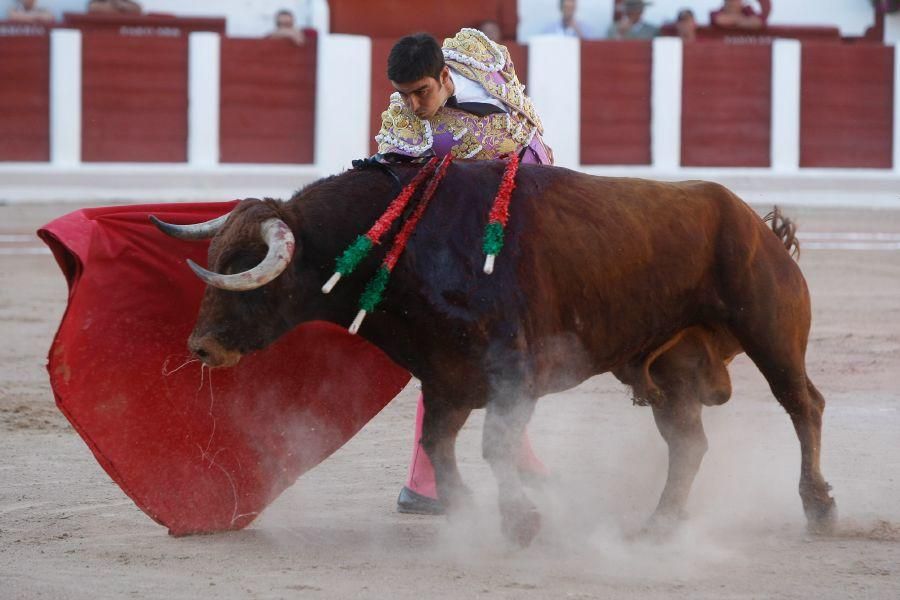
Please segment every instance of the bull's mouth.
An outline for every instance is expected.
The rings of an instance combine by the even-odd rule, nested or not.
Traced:
[[[223,345],[210,336],[205,336],[198,338],[192,336],[188,343],[189,348],[192,354],[204,364],[211,368],[222,368],[233,367],[240,361],[242,354],[240,351],[228,349],[222,346]]]
[[[211,356],[204,354],[195,354],[205,365],[211,368],[225,368],[232,367],[238,364],[242,356],[239,352],[230,352],[219,356]]]

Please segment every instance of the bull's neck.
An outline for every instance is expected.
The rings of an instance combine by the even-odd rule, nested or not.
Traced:
[[[367,284],[375,275],[401,224],[401,217],[384,236],[381,244],[376,245],[351,273],[345,275],[329,294],[322,294],[321,287],[334,273],[336,259],[360,236],[364,235],[384,212],[400,190],[419,170],[415,167],[400,166],[394,169],[398,179],[376,168],[348,172],[316,185],[293,202],[301,231],[300,242],[301,264],[299,274],[303,299],[298,321],[326,320],[347,328],[359,310],[359,301]],[[402,323],[391,323],[385,331],[385,315],[371,315],[360,333],[387,351],[386,340],[406,337]]]

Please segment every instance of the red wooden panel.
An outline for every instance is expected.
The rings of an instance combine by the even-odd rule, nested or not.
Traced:
[[[371,58],[372,62],[371,73],[371,116],[370,139],[370,148],[373,153],[377,151],[377,145],[374,140],[374,136],[379,132],[381,125],[381,114],[388,106],[390,95],[395,91],[387,77],[387,59],[391,48],[396,40],[392,38],[373,38],[372,43],[372,49]]]
[[[685,166],[717,166],[770,167],[771,97],[771,45],[738,45],[713,42],[699,44],[685,44],[683,58],[683,76],[681,138],[681,163]]]
[[[841,43],[841,36],[840,29],[835,26],[774,26],[770,25],[758,30],[737,30],[713,26],[697,28],[697,40],[724,40],[731,43],[770,44],[777,39],[795,39],[803,41],[829,41],[837,43]]]
[[[49,104],[49,36],[10,37],[0,37],[0,109],[0,161],[48,161],[50,157]]]
[[[514,65],[516,73],[520,82],[527,85],[528,65],[528,46],[509,41],[502,42],[507,48]]]
[[[65,12],[63,16],[63,22],[66,27],[95,32],[115,33],[125,36],[150,37],[154,36],[171,37],[185,36],[192,32],[213,32],[225,35],[226,19],[222,17],[180,17],[169,14],[141,14],[137,15],[108,13],[75,13]]]
[[[0,19],[0,37],[42,37],[47,35],[55,25],[49,25],[33,23],[24,23]]]
[[[801,73],[800,162],[802,167],[835,167],[890,168],[892,164],[893,94],[894,47],[875,45],[839,45],[808,43],[802,46]]]
[[[518,0],[500,0],[500,23],[503,40],[513,40],[517,39],[518,17]],[[520,78],[524,74],[520,72]]]
[[[582,164],[650,164],[650,111],[652,47],[649,41],[599,41],[581,43],[581,128],[580,151]]]
[[[298,46],[288,40],[222,38],[221,50],[220,135],[220,160],[224,163],[279,163],[308,164],[314,161],[316,66],[316,37],[308,34],[306,45]]]
[[[431,33],[441,41],[445,37],[451,36],[464,27],[475,27],[482,21],[490,19],[500,23],[505,37],[515,38],[515,33],[509,13],[508,0],[456,0],[452,2],[423,2],[419,0],[384,0],[374,3],[369,0],[330,0],[329,5],[331,33],[344,33],[396,39],[413,32],[424,31]]]
[[[86,162],[185,162],[187,158],[188,60],[187,38],[125,37],[103,33],[84,32],[82,40],[82,160]]]

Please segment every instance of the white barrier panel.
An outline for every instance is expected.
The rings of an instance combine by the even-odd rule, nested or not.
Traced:
[[[772,47],[772,57],[771,134],[770,139],[771,149],[771,168],[777,172],[794,172],[799,169],[800,119],[801,43],[796,40],[776,40]]]
[[[893,166],[896,173],[900,174],[900,41],[898,41],[894,48],[895,53],[894,58],[894,77],[893,100],[894,109],[893,120]],[[897,21],[900,21],[900,15],[897,15]]]
[[[885,16],[884,38],[883,43],[890,45],[900,45],[900,13],[886,14]]]
[[[371,82],[371,41],[369,37],[346,35],[325,35],[320,37],[317,61],[315,155],[315,161],[320,173],[324,176],[337,173],[349,167],[351,160],[369,155]]]
[[[188,163],[194,166],[213,166],[219,163],[220,66],[220,50],[221,42],[218,34],[207,32],[190,33],[189,42],[189,84],[188,99],[189,103],[188,126]]]
[[[71,166],[81,164],[82,88],[82,48],[81,31],[56,29],[51,32],[50,71],[50,151],[52,164],[56,166]]]
[[[527,93],[532,100],[545,128],[544,140],[553,149],[555,165],[573,168],[578,168],[580,160],[580,40],[570,37],[541,35],[531,38],[529,45]]]
[[[680,167],[681,161],[682,76],[683,48],[681,39],[672,37],[660,37],[653,39],[652,67],[651,116],[651,161],[654,169],[666,172],[676,171]]]

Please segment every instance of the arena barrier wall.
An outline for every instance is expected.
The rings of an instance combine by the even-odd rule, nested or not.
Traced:
[[[428,32],[440,39],[453,35],[463,27],[475,27],[483,21],[492,19],[500,25],[504,39],[516,39],[517,17],[517,0],[456,0],[452,2],[429,2],[427,11],[423,9],[421,0],[382,0],[375,5],[369,0],[329,0],[330,31],[334,33],[362,35],[378,38],[387,38],[395,40],[414,31]]]
[[[685,45],[683,52],[682,106],[681,123],[681,165],[689,167],[770,167],[772,68],[772,50],[770,45],[738,45],[715,42]]]
[[[373,155],[377,150],[377,145],[373,138],[380,132],[381,123],[381,115],[388,106],[390,95],[395,91],[386,76],[386,67],[389,51],[397,39],[392,38],[372,38],[371,65],[370,121],[369,134],[369,150]]]
[[[239,190],[284,196],[310,180],[339,171],[375,149],[372,141],[392,88],[383,73],[392,39],[336,34],[322,36],[304,49],[260,39],[233,40],[208,31],[175,38],[131,37],[56,28],[49,34],[0,36],[0,73],[16,84],[0,90],[0,200],[82,198],[219,199],[236,197]],[[770,45],[730,44],[714,41],[685,45],[677,38],[658,38],[650,42],[587,42],[552,36],[536,36],[527,47],[510,46],[518,70],[546,125],[546,139],[560,165],[593,173],[668,178],[774,177],[794,181],[821,174],[853,180],[869,176],[896,184],[900,171],[900,67],[898,48],[868,43],[843,44],[776,40]],[[159,182],[155,192],[145,181]]]
[[[900,159],[892,156],[896,141],[892,139],[896,112],[895,104],[899,99],[894,96],[895,48],[874,44],[842,45],[810,43],[802,45],[801,82],[800,167],[858,168],[889,168]]]
[[[221,163],[266,163],[309,164],[314,162],[315,99],[316,71],[316,45],[314,34],[306,45],[299,47],[288,40],[222,38],[221,44],[220,121],[219,125],[220,159]]]
[[[581,109],[580,113],[581,129],[580,150],[581,164],[651,165],[651,69],[654,49],[649,41],[611,41],[606,42],[581,42]]]
[[[50,53],[49,36],[43,35],[0,37],[0,110],[0,161],[48,161],[50,157]]]
[[[129,37],[105,33],[83,32],[82,40],[82,161],[87,162],[183,162],[187,160],[188,110],[188,37]]]

